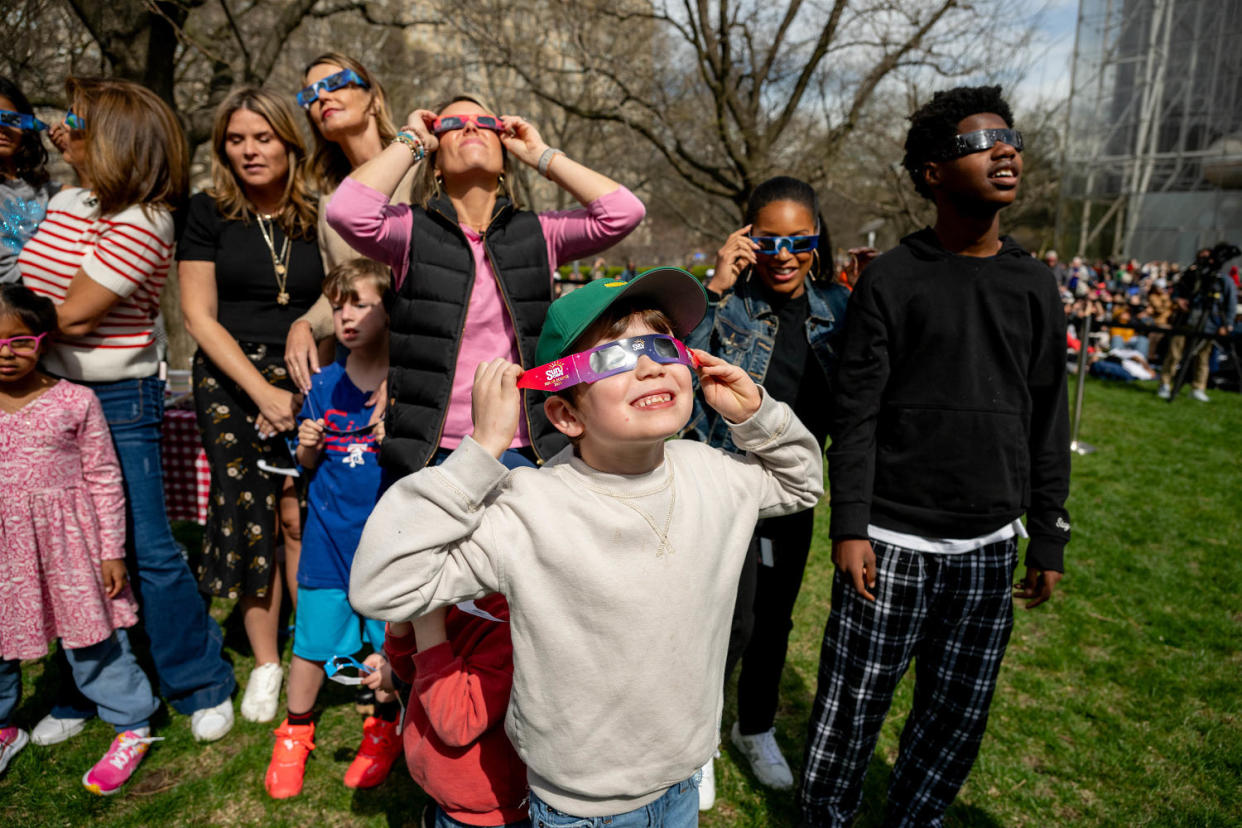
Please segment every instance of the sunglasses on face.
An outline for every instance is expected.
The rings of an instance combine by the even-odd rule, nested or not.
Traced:
[[[517,382],[519,388],[549,391],[555,391],[585,382],[590,383],[621,373],[634,370],[640,356],[646,356],[658,364],[683,364],[693,369],[699,362],[678,339],[662,334],[646,334],[603,344],[589,350],[573,354],[524,372]]]
[[[36,353],[42,341],[47,336],[47,332],[37,335],[23,335],[0,340],[0,350],[7,346],[14,355],[30,355]]]
[[[364,89],[370,88],[369,84],[351,69],[345,69],[341,71],[326,77],[302,89],[296,96],[296,101],[302,108],[307,109],[317,100],[321,92],[337,90],[352,84]]]
[[[940,160],[951,160],[992,148],[998,142],[1007,144],[1020,153],[1023,149],[1023,138],[1019,131],[1008,128],[991,128],[978,130],[955,136],[942,152]]]
[[[0,110],[0,126],[22,130],[46,130],[49,126],[32,115],[6,110]]]
[[[85,124],[84,119],[69,109],[66,114],[64,121],[65,125],[72,130],[85,130]]]
[[[361,663],[351,656],[335,656],[324,664],[326,676],[331,680],[345,685],[359,685],[365,676],[374,672],[374,668]]]
[[[816,250],[818,245],[818,235],[805,235],[803,236],[750,236],[749,238],[758,245],[756,252],[763,255],[777,255],[783,251],[795,254]]]
[[[437,136],[447,132],[463,128],[469,123],[473,123],[477,128],[491,130],[502,134],[506,129],[499,117],[482,114],[465,115],[444,116],[436,118],[432,125],[432,132]]]

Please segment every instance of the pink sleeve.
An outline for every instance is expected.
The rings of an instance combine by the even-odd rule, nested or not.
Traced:
[[[598,198],[586,207],[571,210],[540,213],[539,218],[546,242],[549,262],[553,271],[561,263],[594,255],[614,245],[635,229],[645,216],[645,208],[641,201],[623,186]]]
[[[398,287],[404,278],[408,266],[412,221],[411,207],[406,204],[391,204],[387,195],[347,177],[340,185],[329,201],[326,212],[327,223],[339,234],[349,246],[361,254],[391,267]]]
[[[512,683],[511,645],[509,641],[507,624],[495,624],[496,630],[486,637],[474,653],[455,654],[449,641],[417,653],[414,657],[416,670],[413,691],[418,697],[437,736],[448,746],[467,747],[489,730],[503,723],[507,710]]]
[[[101,560],[124,559],[126,530],[125,503],[121,471],[101,405],[95,395],[88,391],[89,400],[84,418],[78,427],[77,442],[80,449],[83,475],[95,509],[100,530]]]

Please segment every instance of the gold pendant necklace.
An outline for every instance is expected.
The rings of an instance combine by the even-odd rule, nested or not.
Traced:
[[[284,237],[282,247],[278,255],[273,240],[275,229],[275,218],[260,215],[257,220],[263,238],[270,252],[278,289],[276,300],[281,306],[289,304],[290,295],[287,291],[287,282],[288,264],[290,256],[290,240],[287,233]],[[272,222],[272,228],[270,232],[263,222],[265,218]]]

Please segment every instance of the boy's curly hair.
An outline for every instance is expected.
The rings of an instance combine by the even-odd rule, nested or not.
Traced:
[[[1001,95],[1001,86],[960,87],[935,93],[931,101],[927,102],[910,116],[911,125],[905,142],[905,156],[902,163],[909,174],[918,193],[928,200],[934,200],[932,192],[926,183],[923,173],[928,161],[957,134],[957,125],[968,116],[983,113],[993,113],[1002,118],[1008,127],[1013,127],[1013,117],[1010,107]]]

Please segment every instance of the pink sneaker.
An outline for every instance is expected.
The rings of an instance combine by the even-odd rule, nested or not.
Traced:
[[[83,783],[87,790],[99,795],[111,795],[118,791],[131,776],[145,755],[152,742],[161,741],[163,737],[146,737],[134,731],[125,731],[116,737],[108,750],[95,766],[84,775]]]

